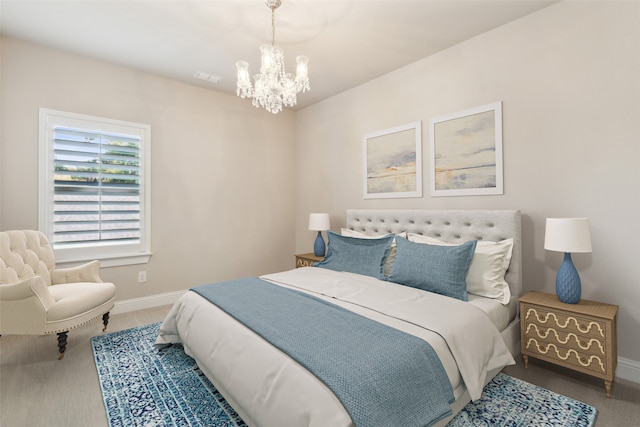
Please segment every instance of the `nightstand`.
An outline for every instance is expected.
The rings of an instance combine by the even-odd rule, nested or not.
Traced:
[[[322,261],[325,258],[321,256],[315,256],[314,253],[307,253],[305,254],[297,254],[296,257],[296,268],[310,266],[314,265],[313,264],[313,263]]]
[[[555,294],[536,292],[530,292],[520,298],[521,336],[521,348],[525,369],[528,367],[528,356],[532,357],[603,379],[605,384],[606,396],[610,397],[617,361],[616,317],[619,306],[583,300],[577,304],[568,304],[560,302]]]

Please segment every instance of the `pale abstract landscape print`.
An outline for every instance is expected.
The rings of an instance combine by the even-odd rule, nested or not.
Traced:
[[[367,139],[366,161],[367,169],[366,183],[368,194],[383,193],[398,193],[413,192],[417,191],[416,142],[416,132],[415,130],[392,133]]]
[[[495,188],[497,175],[496,156],[495,111],[492,110],[437,123],[434,128],[434,138],[436,142],[434,146],[435,172],[435,190],[447,190]]]

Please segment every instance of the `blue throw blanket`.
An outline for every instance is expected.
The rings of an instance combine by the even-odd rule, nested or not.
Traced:
[[[342,403],[356,426],[395,427],[428,426],[451,414],[450,404],[454,401],[453,391],[440,361],[432,347],[424,340],[374,321],[313,296],[275,285],[257,278],[248,278],[196,287],[191,290],[201,295],[294,359],[328,386]]]

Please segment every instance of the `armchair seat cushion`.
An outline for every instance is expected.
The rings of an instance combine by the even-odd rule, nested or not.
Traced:
[[[96,312],[96,314],[88,317],[87,321],[109,310],[101,310],[105,304],[109,304],[112,308],[116,290],[114,283],[92,283],[78,282],[76,283],[70,283],[53,285],[48,288],[55,302],[47,312],[47,323],[85,316]]]

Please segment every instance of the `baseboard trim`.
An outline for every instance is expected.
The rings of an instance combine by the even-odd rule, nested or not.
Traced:
[[[115,307],[111,310],[111,314],[127,313],[128,312],[146,309],[175,303],[187,290],[181,290],[172,292],[125,300],[115,302]]]
[[[618,357],[618,363],[616,371],[616,377],[634,382],[640,384],[640,362],[629,359]]]
[[[175,303],[187,290],[178,291],[125,300],[115,302],[115,307],[111,310],[111,314],[125,313],[133,311],[146,309]],[[616,377],[634,382],[640,384],[640,362],[625,358],[619,357],[616,372]]]

